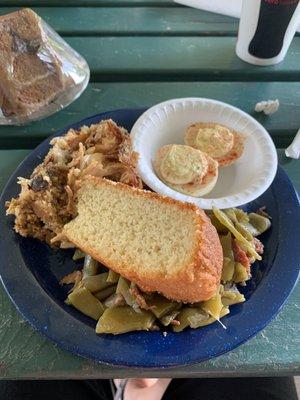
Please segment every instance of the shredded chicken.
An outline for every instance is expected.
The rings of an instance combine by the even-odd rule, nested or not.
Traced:
[[[132,285],[132,286],[129,290],[131,294],[135,299],[135,300],[140,308],[143,309],[147,310],[151,309],[150,305],[149,307],[144,297],[138,288],[137,285]]]
[[[260,208],[256,211],[257,214],[269,219],[270,221],[272,218],[266,211],[266,206],[264,206]]]
[[[143,184],[136,172],[138,154],[132,151],[130,137],[126,130],[118,126],[111,120],[105,120],[89,127],[85,126],[76,131],[71,128],[65,136],[54,138],[51,142],[52,147],[42,163],[36,167],[29,179],[20,178],[21,191],[18,197],[6,203],[7,213],[15,216],[14,230],[23,236],[30,236],[54,245],[65,248],[72,246],[60,236],[63,226],[76,215],[76,195],[81,178],[87,175],[91,175],[108,178],[115,181],[119,181],[135,187],[142,188]]]
[[[254,239],[255,250],[258,254],[263,255],[264,251],[264,246],[263,244],[259,239],[255,238]]]
[[[82,277],[82,271],[77,270],[63,277],[60,281],[60,285],[70,284],[72,283],[76,285],[77,284],[81,281]]]
[[[82,278],[83,274],[82,271],[77,270],[63,277],[60,281],[60,285],[66,285],[73,284],[73,285],[69,291],[69,293],[71,293],[78,287],[82,285]]]

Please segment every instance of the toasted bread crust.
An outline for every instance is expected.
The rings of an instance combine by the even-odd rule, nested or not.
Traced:
[[[195,230],[196,242],[188,264],[183,266],[178,273],[170,274],[158,273],[154,271],[146,271],[142,268],[134,268],[126,262],[125,258],[117,262],[107,259],[101,254],[90,247],[85,243],[81,243],[74,238],[72,234],[72,222],[66,225],[63,231],[64,235],[80,249],[111,269],[138,285],[142,290],[151,292],[156,291],[171,299],[188,303],[192,303],[206,300],[212,297],[219,286],[223,259],[222,248],[216,230],[204,212],[193,204],[181,202],[167,197],[161,196],[153,192],[133,188],[123,184],[109,181],[99,178],[89,176],[83,180],[79,194],[84,188],[87,183],[98,186],[105,185],[113,185],[125,194],[128,193],[154,200],[162,203],[167,204],[171,207],[177,207],[179,212],[183,210],[193,211],[197,229]]]

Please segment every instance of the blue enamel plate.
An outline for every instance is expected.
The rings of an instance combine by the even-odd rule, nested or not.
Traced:
[[[49,138],[36,148],[19,166],[11,177],[4,190],[1,199],[0,236],[0,250],[1,254],[0,269],[1,279],[8,294],[23,317],[36,329],[61,347],[74,353],[97,361],[120,366],[149,367],[158,368],[191,364],[212,358],[234,349],[262,330],[279,311],[296,284],[299,272],[300,252],[299,240],[300,234],[300,213],[299,200],[291,182],[283,170],[279,167],[273,184],[261,197],[244,207],[247,211],[266,206],[268,212],[272,217],[272,228],[260,238],[266,247],[263,261],[253,266],[253,277],[243,291],[247,300],[244,304],[232,306],[230,314],[222,319],[227,329],[217,323],[198,329],[190,329],[180,333],[168,333],[165,338],[161,332],[134,332],[117,336],[109,335],[96,335],[94,321],[64,303],[68,290],[59,285],[59,279],[80,266],[72,260],[73,250],[55,250],[36,240],[21,237],[13,231],[13,218],[5,216],[5,202],[18,194],[20,189],[16,177],[29,177],[35,166],[39,164],[49,150]],[[88,125],[110,118],[129,130],[144,110],[118,110],[97,115],[70,126],[56,135],[62,135],[70,128],[76,129],[83,125]]]

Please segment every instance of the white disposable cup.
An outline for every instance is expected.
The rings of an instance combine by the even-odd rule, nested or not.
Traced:
[[[277,64],[283,60],[299,25],[300,19],[300,1],[295,0],[244,0],[243,2],[236,48],[236,53],[239,58],[249,63],[262,66]],[[280,51],[274,50],[272,55],[268,58],[268,54],[272,54],[272,49],[280,49]],[[257,51],[252,51],[254,46]]]

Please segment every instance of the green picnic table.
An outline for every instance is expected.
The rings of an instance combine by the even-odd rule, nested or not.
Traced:
[[[91,81],[83,95],[69,107],[42,121],[22,127],[0,127],[0,183],[1,189],[15,168],[34,147],[55,131],[91,115],[114,109],[149,106],[170,98],[187,97],[207,97],[227,102],[253,115],[270,133],[278,150],[280,164],[288,174],[296,187],[300,191],[300,161],[285,158],[283,148],[288,145],[300,126],[300,37],[295,37],[285,61],[278,65],[262,68],[246,64],[235,56],[235,46],[238,23],[236,19],[176,5],[169,0],[0,0],[0,14],[4,14],[24,6],[30,6],[62,35],[69,44],[85,57],[91,67]],[[300,291],[299,285],[278,316],[267,328],[239,348],[215,359],[191,366],[160,370],[152,370],[121,368],[94,362],[78,357],[59,348],[28,325],[18,313],[2,287],[0,291],[0,378],[32,379],[133,377],[202,377],[270,375],[300,375],[300,321],[299,317]],[[253,112],[257,100],[280,99],[280,110],[270,117]]]

